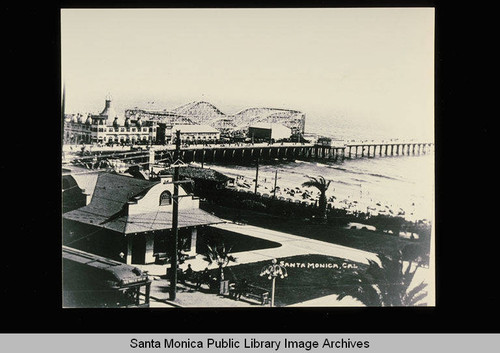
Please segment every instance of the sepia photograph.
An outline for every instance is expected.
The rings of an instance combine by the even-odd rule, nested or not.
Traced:
[[[435,12],[433,7],[372,7],[368,8],[132,8],[95,9],[65,8],[60,11],[61,78],[62,204],[61,238],[62,246],[62,308],[225,308],[342,307],[432,307],[436,306],[435,221]]]

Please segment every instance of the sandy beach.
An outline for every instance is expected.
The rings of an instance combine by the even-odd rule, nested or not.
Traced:
[[[363,212],[368,213],[373,216],[379,215],[398,216],[402,217],[409,221],[428,220],[425,214],[418,213],[417,208],[411,199],[405,207],[391,203],[386,200],[381,200],[373,197],[369,190],[364,189],[360,183],[359,192],[353,192],[351,188],[346,187],[333,181],[327,192],[328,203],[335,209],[342,209],[352,214],[359,212]],[[275,179],[275,174],[273,173],[259,171],[259,180],[257,189],[257,193],[267,197],[273,197],[275,193],[276,198],[293,202],[305,202],[314,205],[319,198],[320,192],[315,188],[304,187],[299,183],[294,183],[281,173],[278,174],[276,191],[274,191]],[[255,192],[255,170],[251,176],[249,172],[223,166],[213,165],[205,165],[206,168],[210,168],[218,171],[235,179],[233,188],[239,191],[253,193]],[[303,182],[307,181],[306,175],[303,175]]]

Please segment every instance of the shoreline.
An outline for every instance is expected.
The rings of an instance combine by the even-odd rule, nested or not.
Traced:
[[[431,222],[433,218],[431,199],[427,199],[427,193],[422,194],[422,189],[412,194],[413,186],[409,185],[403,189],[400,182],[407,182],[407,180],[395,178],[390,174],[391,170],[380,169],[381,171],[374,173],[369,169],[359,170],[360,164],[354,164],[354,169],[347,166],[334,165],[297,160],[291,160],[284,162],[285,166],[272,167],[268,164],[263,164],[259,171],[259,182],[257,193],[271,198],[274,196],[275,170],[279,170],[276,194],[276,198],[293,202],[307,203],[314,205],[319,198],[319,191],[315,188],[302,187],[302,183],[308,180],[306,173],[313,176],[322,175],[332,182],[327,192],[328,203],[331,208],[344,210],[351,214],[363,212],[372,216],[381,215],[396,217],[402,217],[408,221],[415,222],[423,220]],[[255,168],[248,165],[243,166],[205,163],[205,168],[209,168],[235,178],[235,186],[231,188],[242,192],[255,193]],[[395,180],[394,187],[381,179],[377,181],[377,176],[388,177]],[[69,161],[76,151],[66,153],[66,159]],[[292,165],[297,164],[297,169],[288,169],[286,165]],[[332,177],[329,173],[340,175],[340,178]],[[200,163],[192,162],[191,165],[200,166]],[[399,194],[405,195],[406,199],[402,199]],[[372,163],[368,159],[364,162]],[[322,172],[315,172],[316,168]],[[123,153],[128,149],[124,148]],[[427,184],[423,184],[426,189]]]
[[[358,195],[351,192],[348,187],[343,187],[339,181],[331,184],[327,192],[328,203],[332,208],[345,210],[349,214],[361,213],[366,213],[371,216],[382,215],[393,217],[401,217],[410,222],[432,222],[432,217],[426,217],[421,213],[416,212],[415,207],[408,207],[404,208],[400,205],[395,205],[387,201],[379,200],[373,198],[369,191],[365,190],[365,196],[361,188]],[[306,202],[312,205],[316,204],[319,197],[320,193],[315,187],[308,188],[282,177],[278,177],[276,196],[277,199],[286,200],[292,202]],[[205,163],[205,168],[212,169],[234,178],[234,186],[229,188],[240,192],[255,193],[255,174],[253,178],[250,176],[248,170],[243,171],[227,166],[223,166]],[[257,190],[257,195],[261,195],[272,198],[274,194],[274,175],[270,175],[259,171],[259,182]],[[304,174],[304,181],[307,180]]]

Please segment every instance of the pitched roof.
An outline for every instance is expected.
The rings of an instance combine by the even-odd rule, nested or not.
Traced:
[[[110,173],[103,173],[98,175],[91,202],[88,205],[81,208],[64,214],[64,218],[78,220],[85,223],[94,224],[99,224],[114,216],[122,212],[126,203],[134,197],[143,194],[158,182],[147,181]]]
[[[88,206],[92,208],[104,210],[99,214],[104,214],[110,216],[115,214],[122,209],[125,204],[133,198],[147,192],[151,187],[160,181],[151,181],[138,179],[131,177],[108,173],[99,174],[91,201]]]
[[[104,173],[99,175],[92,199],[88,205],[64,214],[63,218],[108,229],[125,234],[156,230],[172,229],[172,209],[132,215],[125,214],[125,204],[130,200],[145,193],[160,181],[147,181],[119,175]],[[222,220],[202,210],[197,209],[179,209],[178,226],[185,227],[205,225],[224,222]]]

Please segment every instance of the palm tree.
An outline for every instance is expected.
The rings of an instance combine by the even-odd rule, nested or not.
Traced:
[[[351,296],[367,306],[420,306],[419,301],[427,295],[427,292],[422,290],[428,285],[423,282],[408,291],[418,266],[412,271],[412,262],[409,263],[405,271],[403,271],[403,264],[401,252],[400,251],[396,257],[391,257],[379,254],[380,265],[373,260],[369,260],[369,268],[364,272],[355,271],[347,277],[346,287],[341,292],[337,299],[340,300],[347,296]]]
[[[236,262],[236,258],[229,254],[232,248],[226,248],[225,244],[223,243],[219,245],[209,246],[211,245],[207,244],[207,251],[203,259],[210,264],[215,263],[218,265],[218,277],[219,281],[224,281],[224,273],[223,268],[230,262]]]
[[[331,181],[332,180],[326,181],[324,177],[319,176],[319,178],[307,176],[310,180],[307,181],[302,184],[303,187],[313,187],[317,188],[320,192],[319,203],[319,209],[320,219],[325,223],[327,219],[327,201],[326,192],[330,185]]]

